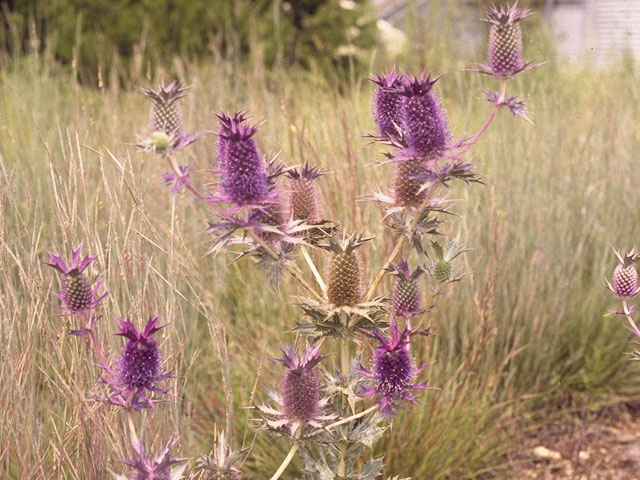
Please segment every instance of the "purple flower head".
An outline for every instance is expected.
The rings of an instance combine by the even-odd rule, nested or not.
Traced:
[[[323,415],[322,409],[328,402],[328,398],[320,399],[320,392],[319,377],[314,367],[326,356],[319,354],[320,344],[312,347],[307,345],[303,355],[300,359],[294,349],[286,346],[281,347],[284,354],[283,359],[274,359],[287,368],[281,382],[279,392],[271,392],[270,396],[279,406],[278,410],[264,406],[256,407],[264,414],[269,414],[275,417],[275,420],[265,419],[266,426],[275,429],[288,428],[288,433],[293,436],[301,428],[307,425],[317,428],[322,428],[322,421],[332,419],[334,415]]]
[[[134,437],[131,443],[137,457],[136,459],[127,460],[122,462],[131,467],[133,471],[131,475],[127,477],[122,475],[115,475],[116,480],[178,480],[182,478],[182,475],[187,465],[185,464],[177,468],[172,468],[173,465],[184,460],[176,458],[171,455],[170,451],[175,443],[174,439],[169,440],[162,452],[158,455],[154,457],[149,457],[145,454],[143,444]]]
[[[395,169],[393,195],[394,205],[398,207],[419,207],[427,197],[427,190],[422,187],[426,183],[420,178],[423,173],[422,167],[428,162],[424,160],[407,161],[395,163]]]
[[[138,90],[152,100],[149,126],[152,133],[150,138],[138,145],[143,148],[163,153],[169,150],[181,150],[201,137],[199,133],[185,135],[183,131],[182,116],[178,100],[184,96],[188,87],[184,87],[176,80],[167,85],[162,84],[155,90],[138,87]]]
[[[445,116],[439,100],[433,91],[433,86],[440,77],[432,79],[430,75],[425,78],[423,73],[418,78],[405,75],[402,81],[403,85],[401,92],[405,99],[402,105],[401,112],[402,124],[410,155],[419,158],[439,156],[443,154],[447,148],[447,143],[450,139],[450,134]]]
[[[394,315],[405,318],[410,318],[418,315],[423,312],[421,305],[421,287],[419,281],[419,277],[424,273],[424,269],[420,267],[411,272],[407,261],[403,261],[396,265],[392,265],[389,270],[391,274],[396,277],[393,284],[392,291],[392,305]]]
[[[301,170],[293,169],[287,173],[290,179],[289,190],[290,204],[291,214],[294,220],[301,220],[311,224],[317,223],[322,220],[322,209],[320,193],[317,183],[317,178],[323,174],[318,167],[312,167],[305,163]]]
[[[176,195],[179,194],[189,181],[190,173],[188,173],[188,165],[181,165],[178,167],[180,174],[180,176],[173,172],[167,172],[160,175],[162,179],[162,184],[168,188],[169,188],[172,195]]]
[[[61,274],[61,291],[53,295],[61,301],[61,305],[55,307],[64,311],[66,315],[71,315],[88,312],[96,307],[108,293],[98,296],[97,293],[102,282],[98,280],[93,288],[87,276],[84,271],[91,262],[98,257],[94,256],[86,256],[81,259],[82,243],[72,253],[72,257],[68,266],[63,258],[56,254],[49,252],[49,261],[47,264],[58,270]]]
[[[513,5],[497,7],[493,6],[485,10],[486,16],[483,20],[491,24],[489,36],[488,55],[489,65],[480,64],[477,71],[500,78],[509,78],[517,74],[534,68],[539,65],[534,65],[530,62],[525,62],[522,58],[522,34],[519,22],[530,15],[531,11],[526,8],[521,10],[517,8],[517,0]]]
[[[120,330],[116,335],[125,337],[126,342],[115,369],[105,368],[111,377],[103,380],[113,388],[114,394],[108,399],[111,403],[136,410],[144,408],[151,408],[156,400],[151,397],[153,393],[167,393],[170,389],[158,387],[158,383],[171,376],[171,373],[160,373],[160,358],[157,341],[151,336],[166,325],[158,326],[160,316],[149,319],[144,331],[140,332],[129,319],[118,319],[120,326]]]
[[[405,328],[400,334],[395,320],[391,319],[390,324],[391,338],[387,338],[376,330],[370,334],[380,342],[375,353],[372,371],[360,369],[360,373],[372,381],[372,385],[361,392],[364,397],[376,397],[382,414],[389,418],[395,415],[399,402],[404,401],[417,403],[417,397],[411,392],[433,388],[424,383],[413,383],[418,374],[426,367],[415,367],[409,352],[411,336],[416,333],[416,329]]]
[[[217,116],[220,120],[220,127],[218,133],[220,139],[218,147],[220,172],[221,176],[221,193],[220,200],[234,203],[239,206],[250,205],[258,205],[267,199],[269,191],[265,163],[259,152],[253,137],[259,126],[246,123],[244,114],[236,113],[233,118],[224,113]]]
[[[640,260],[640,255],[636,253],[632,250],[623,256],[618,251],[613,250],[619,261],[613,272],[612,279],[612,283],[607,282],[609,288],[612,293],[618,297],[624,299],[628,299],[634,297],[640,292],[640,288],[638,284],[638,273],[634,264]]]
[[[374,119],[378,128],[378,136],[385,138],[398,137],[402,122],[401,115],[402,105],[405,98],[398,93],[402,86],[402,76],[396,75],[395,65],[390,73],[384,74],[376,74],[371,80],[379,86],[374,95],[373,106]]]

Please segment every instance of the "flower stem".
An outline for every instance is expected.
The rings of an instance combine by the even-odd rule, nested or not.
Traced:
[[[173,156],[169,155],[165,155],[172,169],[176,175],[180,178],[184,176],[182,172],[181,172],[177,163]],[[190,183],[187,178],[184,183],[188,190],[190,190],[196,197],[202,201],[207,202],[206,198]]]
[[[295,268],[285,264],[283,268],[291,275],[318,301],[324,303],[324,298],[314,290]],[[251,236],[265,251],[265,252],[275,260],[279,259],[278,254],[262,239],[259,236],[253,229],[248,229]]]
[[[277,480],[284,472],[294,457],[299,447],[299,443],[296,441],[292,446],[289,452],[283,461],[278,469],[273,475],[270,480]]]
[[[400,252],[407,237],[407,235],[400,235],[393,250],[387,258],[367,291],[364,302],[371,301],[375,294],[376,289],[386,274],[390,266]],[[413,234],[417,226],[420,217],[425,209],[427,208],[431,195],[428,194],[418,209],[413,220],[410,224],[408,230],[408,234],[409,236]]]
[[[640,339],[640,330],[633,319],[633,318],[625,300],[623,300],[623,309],[625,316],[630,324],[632,332]]]
[[[486,130],[494,120],[500,108],[497,104],[485,122],[478,131],[465,146],[457,155],[459,158],[463,155],[476,143],[479,138]]]
[[[108,365],[104,356],[102,352],[99,344],[97,341],[95,334],[91,328],[84,329],[89,336],[100,361],[101,365],[107,372],[112,373],[113,371]]]
[[[330,430],[337,427],[363,417],[371,413],[376,411],[379,407],[378,405],[375,405],[361,412],[345,418],[326,426],[324,430]]]
[[[310,256],[308,251],[304,245],[300,245],[303,257],[307,263],[314,276],[314,277],[320,288],[324,296],[326,296],[327,287],[322,278],[319,272]]]

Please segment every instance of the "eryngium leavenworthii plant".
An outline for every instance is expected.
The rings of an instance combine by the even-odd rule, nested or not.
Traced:
[[[68,315],[72,315],[82,313],[86,313],[95,308],[108,293],[98,296],[97,293],[102,282],[98,280],[93,288],[87,276],[84,272],[90,263],[98,257],[94,256],[85,256],[81,261],[82,251],[82,243],[73,252],[69,266],[60,255],[49,252],[49,262],[46,263],[60,272],[60,292],[53,295],[60,300],[61,305],[55,307],[61,310]]]
[[[258,129],[258,125],[251,125],[247,123],[243,114],[237,113],[232,117],[223,113],[218,115],[220,126],[217,134],[219,138],[218,149],[219,158],[220,184],[221,189],[220,197],[215,200],[234,203],[239,207],[246,205],[259,205],[266,200],[269,192],[265,162],[261,156],[253,136]]]
[[[319,223],[322,219],[322,213],[320,193],[317,183],[317,178],[322,175],[318,167],[310,167],[306,162],[301,169],[292,169],[287,173],[290,179],[289,188],[289,200],[291,213],[293,220],[300,220],[312,224]]]
[[[359,235],[355,235],[341,241],[332,237],[328,248],[333,254],[330,262],[328,283],[327,288],[327,297],[330,304],[339,307],[345,306],[352,307],[361,302],[363,296],[362,277],[362,267],[359,259],[355,251],[356,248],[371,238],[364,239]]]
[[[274,416],[276,419],[270,419],[265,416],[265,427],[277,430],[283,429],[294,438],[299,430],[306,425],[321,429],[323,421],[333,419],[335,415],[323,415],[323,409],[329,401],[328,396],[320,400],[320,386],[318,374],[314,367],[325,357],[319,353],[321,344],[313,346],[306,346],[303,356],[299,359],[294,349],[285,346],[281,347],[284,354],[283,359],[274,359],[287,368],[281,382],[279,392],[270,392],[270,396],[279,406],[278,410],[263,405],[255,407],[264,415]]]
[[[417,397],[411,392],[433,388],[424,383],[414,383],[415,379],[425,366],[415,367],[409,352],[411,336],[419,332],[415,329],[406,328],[400,333],[395,320],[391,318],[390,325],[391,338],[386,337],[378,331],[374,331],[369,334],[381,343],[376,349],[374,357],[372,370],[360,369],[360,373],[371,380],[372,385],[359,392],[366,397],[375,397],[381,412],[385,417],[390,418],[395,414],[400,402],[408,401],[417,404]]]
[[[624,299],[628,299],[637,295],[640,291],[638,284],[638,273],[634,264],[640,260],[640,256],[633,250],[623,256],[617,251],[613,250],[619,261],[613,272],[612,279],[612,283],[607,282],[609,289],[618,297]]]
[[[470,249],[462,245],[455,240],[449,241],[444,249],[438,242],[432,241],[431,244],[436,256],[431,258],[430,264],[428,270],[432,277],[439,283],[447,283],[459,281],[464,275],[460,268],[454,267],[453,260],[463,253]]]
[[[439,156],[445,152],[450,135],[446,119],[439,100],[432,89],[439,77],[432,79],[430,75],[425,78],[422,73],[419,77],[403,76],[402,81],[403,86],[400,92],[406,98],[402,103],[401,112],[402,126],[408,147],[408,151],[403,154],[404,157],[413,158],[421,158]]]
[[[151,132],[151,136],[138,146],[162,153],[172,150],[180,150],[194,142],[200,137],[199,133],[185,135],[183,131],[182,116],[178,100],[184,96],[188,87],[184,87],[176,80],[165,86],[163,82],[156,90],[138,87],[139,91],[151,99],[150,118],[149,125]]]
[[[392,265],[388,270],[395,278],[392,289],[392,302],[393,312],[395,316],[405,318],[410,318],[423,313],[421,296],[422,290],[419,279],[425,271],[421,266],[411,272],[407,261],[403,261],[396,265]]]
[[[144,330],[140,332],[129,319],[118,319],[120,326],[120,331],[115,335],[124,336],[127,340],[114,370],[104,366],[109,376],[102,380],[113,388],[113,393],[107,401],[113,404],[136,410],[147,408],[152,408],[154,403],[158,401],[154,397],[154,393],[164,394],[168,392],[170,388],[162,388],[157,384],[171,376],[171,373],[161,373],[161,363],[158,345],[152,335],[166,325],[158,326],[160,316],[150,318]]]
[[[488,53],[489,65],[480,65],[483,72],[501,78],[507,78],[534,67],[530,62],[525,62],[522,58],[522,34],[519,22],[531,14],[529,9],[518,10],[516,1],[512,6],[492,7],[486,9],[485,21],[491,24],[489,36]]]
[[[129,476],[119,475],[114,475],[117,480],[178,480],[183,478],[183,473],[187,465],[184,464],[176,468],[172,468],[174,464],[184,461],[174,457],[169,453],[175,442],[174,439],[169,440],[162,452],[154,457],[149,457],[145,454],[143,444],[134,437],[131,442],[137,458],[123,461],[132,468],[132,472]]]
[[[399,95],[399,91],[402,87],[401,76],[396,75],[395,66],[389,74],[377,74],[370,79],[379,86],[374,95],[373,106],[373,112],[375,121],[378,128],[378,135],[382,138],[392,138],[401,136],[402,118],[402,105],[404,101],[404,97]]]

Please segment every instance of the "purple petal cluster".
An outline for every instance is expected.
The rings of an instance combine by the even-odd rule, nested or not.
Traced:
[[[232,117],[223,113],[217,116],[220,121],[218,150],[219,166],[221,178],[221,200],[230,202],[239,206],[260,204],[267,199],[269,192],[265,163],[260,154],[254,138],[252,138],[258,129],[258,125],[251,125],[246,122],[246,117],[241,113],[237,113]]]
[[[287,427],[291,435],[295,435],[298,430],[306,425],[321,428],[321,422],[336,417],[332,415],[323,415],[322,409],[328,402],[328,398],[320,399],[319,375],[314,368],[325,356],[319,354],[320,344],[312,347],[308,346],[300,359],[293,348],[282,346],[284,357],[276,360],[287,368],[281,381],[279,392],[270,392],[271,397],[279,406],[279,410],[264,406],[257,407],[262,413],[274,416],[276,420],[264,419],[267,426],[276,429]]]
[[[163,153],[168,149],[173,150],[181,150],[195,141],[200,137],[199,133],[186,134],[183,132],[182,115],[178,100],[185,96],[188,87],[184,87],[176,80],[165,86],[163,82],[156,90],[138,87],[139,91],[151,99],[150,118],[149,125],[152,135],[149,139],[138,145],[146,149],[151,149]]]
[[[93,287],[84,271],[93,260],[95,260],[96,256],[86,256],[81,259],[82,255],[82,243],[72,253],[72,258],[68,265],[60,255],[49,252],[49,261],[47,264],[56,269],[61,274],[60,281],[61,287],[60,292],[53,295],[60,300],[61,305],[55,307],[70,315],[86,313],[97,307],[102,300],[108,293],[99,296],[98,291],[101,285],[101,281],[99,279]]]
[[[380,408],[380,412],[389,418],[395,415],[401,401],[417,403],[417,398],[412,392],[431,388],[425,383],[414,383],[414,380],[425,366],[415,367],[409,353],[411,336],[416,333],[416,329],[405,328],[403,332],[399,331],[395,320],[391,319],[390,324],[391,339],[386,337],[376,330],[370,334],[381,343],[375,350],[372,370],[360,369],[360,373],[371,380],[372,385],[364,389],[360,394],[366,397],[375,397]]]
[[[114,369],[106,368],[110,378],[103,380],[113,388],[114,394],[108,399],[111,403],[136,410],[152,407],[155,401],[153,397],[153,393],[167,393],[170,389],[158,387],[158,383],[170,377],[170,373],[161,373],[159,349],[156,340],[151,336],[163,327],[158,325],[160,316],[150,318],[144,330],[140,332],[129,319],[118,319],[120,326],[120,330],[116,335],[125,337],[126,341],[125,345]]]
[[[116,475],[116,480],[176,480],[182,477],[182,473],[186,467],[186,464],[176,469],[172,469],[173,465],[183,460],[176,458],[171,455],[170,451],[175,443],[174,439],[169,440],[162,452],[154,457],[148,457],[141,442],[134,438],[132,441],[132,446],[138,458],[122,461],[131,467],[133,471],[132,475],[128,477],[120,475]]]
[[[377,74],[370,79],[379,86],[374,95],[373,108],[374,117],[378,130],[378,135],[383,138],[393,138],[399,135],[402,124],[401,111],[404,98],[397,93],[402,87],[402,76],[397,75],[394,67],[388,74]]]
[[[446,119],[439,100],[433,90],[433,86],[439,77],[432,79],[430,75],[425,78],[423,74],[417,77],[404,76],[402,81],[403,87],[400,94],[406,99],[402,102],[401,114],[403,129],[409,151],[404,154],[416,158],[428,158],[442,155],[446,150],[450,135]]]
[[[392,289],[392,302],[393,312],[395,316],[405,318],[410,318],[418,315],[423,312],[421,297],[422,290],[419,281],[420,276],[424,273],[424,269],[420,267],[411,272],[407,261],[403,261],[398,264],[390,267],[390,272],[395,278]]]
[[[497,92],[489,91],[484,93],[488,101],[492,103],[497,107],[505,107],[509,109],[514,116],[521,118],[530,123],[532,123],[527,113],[526,104],[514,96],[503,99],[502,100]]]
[[[172,195],[176,195],[180,193],[184,187],[189,183],[190,174],[188,171],[188,166],[184,165],[178,166],[180,175],[173,172],[167,172],[160,175],[162,179],[162,184],[168,188],[169,188]]]

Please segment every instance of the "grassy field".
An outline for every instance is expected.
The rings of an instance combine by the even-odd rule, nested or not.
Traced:
[[[90,400],[99,388],[97,359],[84,340],[65,335],[72,324],[49,307],[58,285],[53,271],[44,265],[47,250],[68,252],[79,242],[98,256],[90,275],[102,277],[110,293],[97,332],[108,353],[115,356],[121,344],[113,317],[131,315],[138,321],[157,313],[172,325],[163,331],[161,348],[176,376],[172,401],[144,414],[147,440],[158,448],[172,434],[180,439],[179,456],[192,456],[211,449],[214,428],[224,423],[226,398],[233,395],[235,444],[252,443],[252,412],[241,408],[276,382],[281,370],[265,357],[275,355],[300,314],[289,298],[299,287],[287,278],[280,292],[264,288],[265,281],[248,260],[230,264],[231,256],[206,257],[211,238],[204,232],[209,215],[206,208],[184,193],[173,200],[158,180],[166,165],[129,145],[146,132],[148,106],[145,97],[126,87],[85,88],[47,61],[28,57],[0,73],[0,403],[0,478],[99,479],[123,472],[118,460],[131,456],[121,412]],[[640,383],[636,365],[624,354],[632,349],[622,320],[602,317],[615,303],[603,285],[615,262],[610,245],[630,248],[638,239],[637,219],[640,84],[634,68],[621,64],[603,72],[550,63],[510,84],[510,91],[524,96],[536,126],[529,126],[504,111],[471,153],[488,185],[452,190],[457,215],[445,229],[473,248],[464,258],[473,274],[440,302],[427,321],[438,334],[422,343],[417,359],[430,364],[425,375],[439,390],[422,394],[419,406],[400,415],[375,453],[386,454],[387,474],[423,479],[497,477],[510,474],[503,469],[504,454],[518,446],[517,437],[559,408],[590,408],[638,396]],[[376,206],[355,200],[388,181],[390,166],[369,166],[381,153],[361,136],[375,128],[370,113],[372,85],[359,77],[338,88],[322,77],[292,70],[271,72],[217,60],[205,66],[174,65],[182,78],[193,86],[183,105],[187,130],[217,128],[212,112],[247,107],[255,120],[266,120],[258,135],[262,150],[295,165],[307,159],[334,173],[321,180],[327,216],[343,221],[346,231],[362,228],[381,237],[363,250],[370,280],[392,243]],[[481,91],[497,87],[488,79],[460,70],[464,65],[441,54],[424,59],[430,70],[447,73],[438,86],[456,137],[477,131],[490,110]],[[245,470],[252,479],[268,478],[286,454],[289,445],[260,432]],[[215,138],[208,135],[185,154],[195,170],[205,173],[215,158]],[[153,86],[166,74],[159,73],[137,82]],[[296,462],[284,478],[298,478]],[[224,390],[226,376],[234,391]]]

